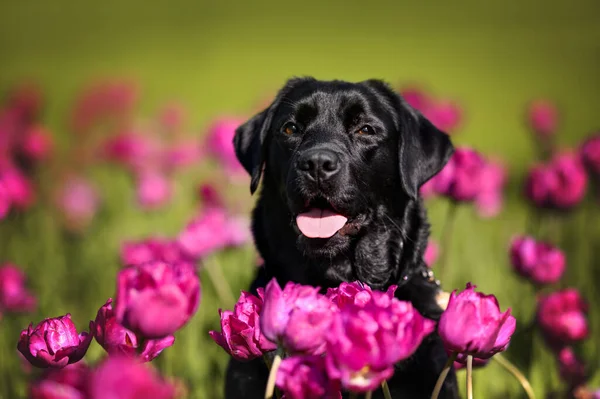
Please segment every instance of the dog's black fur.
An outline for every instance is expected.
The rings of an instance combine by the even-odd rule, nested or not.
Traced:
[[[423,258],[429,232],[425,211],[418,195],[419,187],[442,169],[454,150],[447,135],[436,128],[383,82],[376,80],[354,83],[298,78],[289,81],[269,107],[238,128],[234,141],[237,157],[251,176],[251,192],[256,190],[262,177],[263,185],[253,216],[253,232],[256,245],[265,263],[253,285],[253,291],[275,276],[282,287],[288,281],[328,288],[345,281],[361,280],[375,289],[383,290],[393,284],[399,285],[395,295],[400,299],[409,300],[426,317],[437,320],[442,312],[435,299],[440,287],[427,273]],[[411,358],[398,364],[396,373],[389,383],[393,396],[400,398],[429,398],[447,357],[437,334],[431,334]],[[263,398],[268,371],[260,359],[246,364],[232,360],[227,373],[226,399]],[[347,224],[331,238],[307,238],[298,231],[295,216],[310,207],[330,208],[349,218]],[[324,151],[336,157],[335,174],[311,174],[301,165],[310,151]],[[450,373],[440,397],[453,398],[458,397],[455,375]]]

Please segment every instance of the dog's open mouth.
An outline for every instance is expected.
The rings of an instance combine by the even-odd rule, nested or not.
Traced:
[[[306,210],[298,214],[296,218],[296,223],[301,233],[308,238],[329,238],[333,236],[346,225],[348,218],[335,210],[327,200],[321,198],[310,201]]]

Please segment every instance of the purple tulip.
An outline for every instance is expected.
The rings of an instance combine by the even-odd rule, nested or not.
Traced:
[[[431,267],[437,260],[439,256],[439,252],[440,252],[439,246],[436,241],[430,239],[425,250],[423,258],[425,263],[428,267]]]
[[[409,302],[399,300],[382,293],[378,298],[374,298],[363,304],[349,303],[333,316],[333,322],[327,338],[326,365],[330,378],[340,379],[343,386],[347,389],[358,392],[366,392],[374,389],[394,374],[394,364],[412,355],[426,336],[433,332],[435,325],[433,321],[422,317]]]
[[[91,370],[82,362],[69,365],[61,369],[47,369],[40,379],[30,386],[30,399],[86,399],[88,396],[88,381]]]
[[[264,289],[258,288],[258,297],[243,291],[233,311],[219,311],[221,322],[221,332],[211,331],[209,333],[212,339],[228,353],[237,360],[244,361],[248,361],[260,357],[267,352],[276,349],[276,345],[265,338],[260,329],[259,316],[263,306]]]
[[[537,321],[548,344],[554,348],[561,348],[567,345],[573,344],[584,339],[588,336],[588,326],[586,316],[588,306],[577,290],[573,289],[566,289],[541,297],[538,302],[537,315]]]
[[[37,302],[35,297],[26,289],[25,285],[26,277],[24,272],[14,265],[8,263],[0,266],[0,315],[3,311],[14,312],[29,312],[34,310]]]
[[[528,114],[527,116],[529,125],[535,133],[541,137],[553,136],[557,132],[558,118],[558,111],[555,105],[547,100],[536,100],[529,105]]]
[[[260,327],[265,337],[275,343],[282,343],[284,347],[293,353],[314,354],[321,354],[325,350],[326,336],[330,328],[333,314],[336,310],[335,305],[323,295],[319,294],[319,288],[288,282],[282,291],[275,278],[266,285],[263,308],[260,314]]]
[[[521,275],[529,279],[536,284],[549,284],[558,282],[564,273],[566,262],[565,256],[562,251],[545,242],[539,242],[530,237],[517,237],[512,242],[510,250],[510,255],[513,267]]]
[[[456,130],[461,121],[462,115],[462,111],[458,104],[447,100],[442,100],[423,111],[424,116],[430,120],[432,124],[436,126],[439,129],[449,134]]]
[[[121,261],[123,265],[138,265],[149,262],[156,261],[160,261],[168,263],[174,263],[180,261],[192,261],[179,245],[177,241],[169,239],[156,237],[152,237],[138,241],[130,241],[124,242],[121,248]]]
[[[28,177],[23,174],[20,170],[13,166],[3,167],[0,164],[0,183],[4,188],[4,190],[10,200],[10,204],[14,207],[21,210],[29,208],[35,201],[35,193],[31,182]]]
[[[485,164],[483,157],[474,150],[467,148],[457,148],[455,152],[441,172],[433,178],[434,182],[435,191],[456,201],[474,201],[481,190],[482,180],[482,174]]]
[[[140,360],[145,361],[150,361],[157,357],[165,348],[172,346],[175,340],[175,336],[169,335],[161,339],[138,339],[137,335],[117,322],[112,306],[112,300],[110,297],[106,303],[98,311],[95,322],[89,327],[92,332],[93,330],[96,341],[111,355],[118,354],[132,356],[138,355]]]
[[[251,238],[249,223],[230,217],[222,208],[208,208],[198,217],[191,221],[179,235],[177,240],[182,249],[192,258],[198,259],[230,246],[238,246],[249,242]]]
[[[496,216],[501,210],[504,202],[503,195],[503,190],[507,180],[507,170],[501,163],[494,161],[486,161],[481,171],[480,182],[480,187],[475,199],[475,204],[478,214],[484,218],[488,218]]]
[[[587,379],[587,375],[584,363],[579,358],[578,359],[571,347],[566,347],[561,349],[557,357],[559,365],[559,373],[562,379],[571,387],[576,387],[585,383]]]
[[[106,159],[120,164],[135,172],[139,172],[153,168],[158,169],[162,164],[162,143],[158,140],[143,132],[135,131],[125,131],[110,139],[104,144],[103,155]]]
[[[30,363],[35,366],[41,368],[61,368],[69,364],[77,362],[83,358],[91,342],[93,335],[85,332],[78,334],[75,326],[71,320],[70,314],[65,314],[67,315],[55,318],[48,318],[39,323],[34,329],[31,323],[27,330],[22,330],[17,348]]]
[[[284,393],[286,399],[319,399],[324,398],[331,399],[342,398],[340,390],[339,382],[331,379],[327,375],[324,358],[321,356],[310,355],[306,356],[294,356],[286,358],[281,363],[277,375],[276,384]]]
[[[374,300],[378,302],[387,303],[394,298],[394,293],[397,288],[395,285],[390,286],[386,292],[374,291],[367,285],[359,281],[349,283],[347,282],[342,282],[338,287],[332,288],[327,288],[326,297],[340,309],[344,308],[347,304],[355,304],[361,306],[363,306],[370,301]]]
[[[567,209],[575,206],[580,203],[584,196],[587,186],[587,177],[582,163],[578,157],[570,153],[563,153],[555,156],[550,163],[542,165],[536,165],[530,169],[529,174],[527,178],[525,190],[527,196],[536,206],[563,209]]]
[[[596,179],[600,179],[600,131],[594,135],[590,137],[585,141],[581,147],[580,152],[583,162],[588,170]]]
[[[48,158],[51,154],[53,146],[52,136],[49,131],[42,126],[36,125],[32,125],[24,132],[24,136],[21,145],[21,151],[26,158],[31,161],[38,162]]]
[[[210,151],[223,165],[228,174],[241,175],[245,173],[235,154],[234,148],[232,144],[236,128],[243,124],[243,120],[235,118],[226,117],[215,120],[209,128],[207,140],[207,145]]]
[[[92,374],[90,380],[89,388],[90,394],[89,399],[174,399],[176,396],[176,388],[168,382],[161,380],[154,370],[130,357],[122,356],[116,356],[107,358]]]
[[[510,313],[510,309],[501,314],[497,298],[493,295],[486,295],[475,291],[475,286],[468,283],[465,290],[458,294],[456,290],[451,293],[447,309],[443,312],[438,325],[438,332],[448,352],[472,356],[481,359],[487,359],[499,352],[505,351],[516,328],[516,320]]]
[[[168,263],[155,261],[139,265],[132,265],[121,270],[118,275],[117,296],[115,311],[118,323],[148,339],[160,339],[171,335],[188,321],[196,311],[199,303],[200,291],[200,282],[192,264],[185,262]]]

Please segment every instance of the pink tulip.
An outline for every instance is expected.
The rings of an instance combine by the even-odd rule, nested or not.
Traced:
[[[263,307],[263,288],[258,288],[258,297],[246,292],[242,292],[238,301],[234,307],[233,311],[219,311],[221,322],[221,332],[211,331],[209,333],[212,339],[228,353],[237,360],[242,361],[248,361],[260,357],[269,351],[275,350],[277,346],[265,338],[260,329],[259,315]]]
[[[425,199],[433,197],[437,194],[435,186],[435,177],[429,180],[422,185],[419,190],[419,193],[422,198]]]
[[[500,163],[492,161],[486,161],[481,172],[480,181],[480,188],[475,199],[475,204],[478,212],[481,217],[487,218],[496,216],[501,211],[503,204],[503,190],[507,180],[507,172],[505,167]]]
[[[120,164],[136,172],[141,172],[147,170],[159,169],[162,165],[162,143],[147,133],[133,130],[122,132],[118,135],[109,139],[104,143],[103,156],[109,160]]]
[[[558,111],[556,107],[552,102],[545,100],[536,100],[529,105],[528,114],[528,121],[529,125],[535,133],[541,137],[546,137],[554,135],[557,131],[558,119]]]
[[[426,336],[433,332],[435,325],[433,321],[422,317],[409,302],[399,300],[395,298],[390,299],[388,295],[382,294],[363,304],[349,303],[333,316],[333,322],[327,338],[326,365],[330,378],[339,379],[345,388],[357,392],[365,392],[375,389],[394,374],[394,364],[412,355]]]
[[[583,162],[590,173],[598,180],[600,177],[600,131],[586,140],[581,147],[580,152]]]
[[[198,188],[198,193],[203,206],[203,207],[208,208],[223,208],[225,204],[224,200],[219,192],[216,187],[212,184],[201,184]]]
[[[0,181],[0,220],[1,220],[6,217],[10,210],[11,204],[11,198],[9,193],[7,189],[6,190],[2,181]]]
[[[456,103],[449,101],[441,101],[427,108],[423,113],[425,117],[431,121],[431,123],[441,130],[447,133],[452,133],[457,128],[461,121],[462,115],[462,111]]]
[[[511,244],[510,252],[511,262],[517,273],[529,279],[536,284],[549,284],[558,282],[564,273],[566,262],[565,255],[558,249],[547,243],[535,241],[532,237],[516,237]]]
[[[212,125],[209,128],[207,142],[208,148],[211,152],[223,165],[229,174],[242,174],[246,173],[236,157],[233,145],[233,140],[236,128],[243,124],[244,120],[233,118],[222,118],[214,121]]]
[[[167,204],[171,200],[173,188],[172,183],[168,177],[162,173],[146,171],[140,174],[137,179],[137,200],[141,207],[145,209],[153,209],[161,207]]]
[[[432,101],[428,94],[423,90],[416,87],[407,87],[400,90],[401,95],[408,104],[419,111],[424,112],[429,109],[432,105]]]
[[[213,207],[205,210],[197,217],[191,221],[179,235],[177,240],[182,249],[191,257],[198,259],[230,246],[235,246],[245,244],[251,240],[250,229],[248,225],[240,220],[232,218],[222,209]]]
[[[438,259],[440,250],[437,242],[431,239],[430,239],[425,250],[424,257],[423,257],[425,264],[429,267],[431,267],[437,260]]]
[[[353,304],[360,306],[363,306],[371,300],[378,302],[386,303],[390,301],[394,298],[394,293],[397,288],[395,285],[389,287],[389,288],[386,292],[374,291],[367,285],[359,281],[349,283],[347,282],[342,282],[338,287],[332,288],[327,288],[326,297],[340,309],[344,308],[346,305]]]
[[[443,313],[438,323],[438,332],[448,352],[472,356],[481,359],[487,359],[499,352],[505,351],[516,328],[516,320],[510,313],[510,309],[501,314],[497,299],[492,295],[486,295],[475,291],[475,286],[468,283],[466,289],[458,294],[456,290],[452,292],[447,308]]]
[[[90,369],[82,362],[69,365],[61,369],[47,369],[38,381],[33,383],[30,387],[30,399],[86,399],[88,396],[88,381],[90,373]]]
[[[564,346],[573,344],[584,339],[588,336],[588,326],[586,316],[588,306],[577,290],[573,289],[565,289],[540,298],[537,311],[537,321],[548,344],[554,348],[560,348]]]
[[[77,362],[83,358],[91,342],[93,335],[85,332],[78,334],[75,326],[71,320],[70,314],[55,318],[49,318],[42,321],[34,329],[32,323],[27,329],[22,331],[20,337],[17,348],[29,362],[33,365],[40,368],[61,368],[69,364]]]
[[[37,300],[25,287],[26,276],[24,272],[14,265],[7,263],[0,267],[0,315],[2,311],[15,312],[28,312],[33,311],[36,307]]]
[[[78,228],[84,227],[90,223],[96,214],[100,205],[101,201],[99,193],[97,189],[87,178],[80,176],[72,176],[66,180],[60,189],[57,200],[59,209],[60,209],[69,225]]]
[[[129,357],[115,356],[107,359],[93,372],[89,382],[90,399],[174,399],[176,396],[176,390],[174,386],[163,380],[159,377],[153,369]]]
[[[53,148],[52,136],[43,126],[31,126],[25,133],[25,135],[21,144],[23,154],[30,160],[37,161],[47,159],[51,153]]]
[[[340,390],[339,382],[329,378],[326,371],[324,358],[321,356],[308,355],[310,356],[295,356],[286,358],[282,361],[277,374],[276,385],[284,392],[286,399],[320,399],[324,398],[331,399],[342,398]]]
[[[121,249],[121,263],[126,266],[133,265],[140,265],[149,262],[156,261],[160,261],[168,263],[174,263],[180,261],[192,261],[175,240],[156,237],[152,237],[138,241],[128,241],[123,243]]]
[[[571,387],[576,387],[582,385],[587,379],[587,375],[584,363],[579,358],[578,359],[571,347],[565,347],[558,352],[559,373],[562,379]]]
[[[175,338],[172,334],[157,340],[149,339],[139,339],[136,334],[127,329],[117,322],[115,314],[112,307],[112,300],[110,297],[106,303],[98,311],[95,322],[90,327],[90,331],[92,331],[97,342],[111,355],[119,355],[138,356],[141,361],[150,361],[157,357],[164,349],[173,345]]]
[[[204,155],[200,143],[195,139],[188,139],[186,140],[176,142],[168,146],[165,150],[164,157],[165,167],[169,170],[175,170],[196,165],[201,161]]]
[[[277,343],[281,342],[291,353],[320,354],[325,351],[326,337],[331,325],[331,317],[337,308],[326,297],[318,293],[319,288],[288,282],[282,291],[275,277],[266,285],[264,303],[260,316],[260,326],[264,336],[272,342]]]
[[[21,171],[14,167],[7,167],[9,168],[0,169],[0,183],[4,188],[10,199],[10,203],[17,208],[22,209],[27,209],[34,203],[35,199],[33,188],[30,181]]]
[[[580,203],[584,196],[587,186],[587,178],[583,165],[577,156],[569,153],[563,153],[555,156],[550,163],[543,165],[536,165],[530,169],[526,184],[526,195],[536,206],[563,209],[571,208]]]
[[[119,272],[117,278],[117,296],[115,312],[118,323],[148,339],[161,339],[171,335],[186,324],[196,311],[199,303],[200,289],[200,282],[193,266],[188,262],[180,262],[169,264],[158,261],[126,267]]]
[[[473,201],[481,191],[482,181],[482,172],[485,166],[485,162],[482,156],[475,151],[467,148],[457,148],[455,152],[441,172],[433,178],[434,182],[435,191],[456,201]]]

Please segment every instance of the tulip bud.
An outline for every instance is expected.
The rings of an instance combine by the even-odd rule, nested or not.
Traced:
[[[28,312],[34,310],[36,306],[36,298],[25,288],[25,281],[26,277],[23,271],[11,264],[5,264],[0,267],[0,312],[4,311],[13,312]]]
[[[17,348],[31,364],[40,368],[61,368],[69,364],[77,362],[83,358],[91,342],[93,335],[85,332],[78,334],[75,326],[71,320],[70,314],[61,317],[45,319],[34,328],[31,323],[27,330],[22,330]]]
[[[554,348],[560,348],[575,343],[584,339],[588,336],[588,326],[585,313],[587,312],[588,306],[577,290],[573,289],[565,289],[540,298],[537,311],[537,321],[548,344]]]
[[[511,243],[510,254],[511,260],[514,267],[517,272],[524,277],[531,279],[534,284],[548,284],[555,283],[560,280],[564,272],[566,262],[564,254],[558,249],[547,243],[535,241],[532,237],[518,237]]]
[[[160,339],[171,335],[188,321],[196,311],[199,303],[200,283],[193,266],[187,262],[180,262],[169,264],[163,262],[155,261],[143,264],[128,266],[120,271],[117,277],[118,282],[115,312],[117,321],[125,327],[141,335],[147,339]]]

